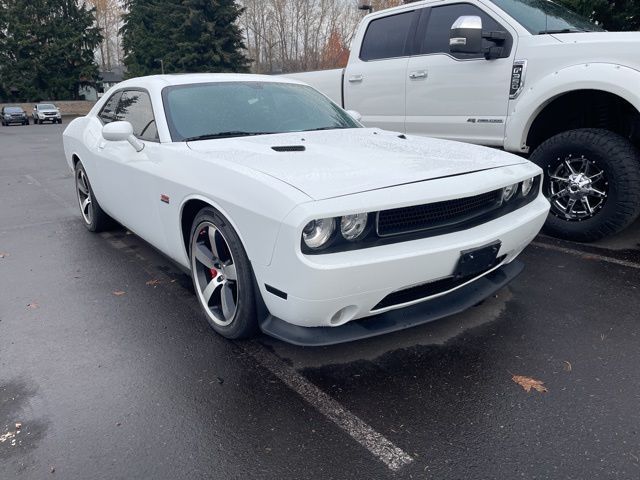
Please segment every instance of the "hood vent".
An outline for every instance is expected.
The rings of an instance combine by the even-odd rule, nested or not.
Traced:
[[[299,145],[292,145],[290,146],[273,146],[271,147],[274,151],[279,152],[301,152],[306,150],[305,146]]]

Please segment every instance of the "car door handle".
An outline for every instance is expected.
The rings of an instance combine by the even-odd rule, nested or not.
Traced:
[[[427,77],[427,72],[424,70],[420,70],[422,71],[415,71],[410,73],[409,76],[410,79],[422,79]]]
[[[363,82],[364,76],[360,74],[354,74],[356,75],[351,75],[348,80],[351,83]]]

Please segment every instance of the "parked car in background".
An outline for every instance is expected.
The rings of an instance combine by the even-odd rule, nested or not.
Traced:
[[[29,125],[29,120],[27,114],[21,107],[17,106],[5,106],[1,108],[0,114],[1,122],[2,126],[7,126],[13,124]]]
[[[62,135],[66,157],[76,179],[76,195],[83,223],[92,232],[107,228],[112,217],[160,250],[191,274],[197,298],[213,330],[229,338],[247,337],[258,330],[298,345],[322,345],[364,338],[425,323],[469,308],[504,286],[522,270],[516,258],[533,239],[545,221],[550,205],[541,193],[541,169],[522,157],[483,147],[362,127],[355,118],[303,82],[270,76],[223,74],[193,74],[144,77],[128,80],[108,91],[87,116],[73,120]]]
[[[58,108],[54,104],[48,103],[40,103],[35,105],[34,105],[32,114],[35,124],[47,122],[56,123],[62,124],[61,114]]]
[[[552,203],[545,230],[558,237],[580,241],[594,241],[624,229],[640,216],[640,32],[607,32],[553,1],[510,0],[425,0],[366,15],[355,36],[346,69],[286,75],[311,84],[345,108],[360,111],[363,124],[407,133],[477,143],[525,155],[545,170],[543,191]]]

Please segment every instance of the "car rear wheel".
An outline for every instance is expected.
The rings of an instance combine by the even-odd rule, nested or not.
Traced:
[[[102,209],[96,199],[87,175],[82,163],[78,161],[75,167],[75,178],[77,197],[80,210],[83,222],[89,231],[98,232],[106,230],[113,226],[114,222]]]
[[[195,291],[200,304],[204,311],[209,325],[218,333],[229,339],[251,338],[258,330],[253,277],[250,263],[237,233],[220,213],[211,208],[205,208],[199,212],[193,223],[190,238],[190,252],[191,273]]]
[[[574,241],[591,242],[621,231],[633,222],[640,214],[640,153],[629,140],[615,133],[599,129],[580,129],[561,133],[541,144],[529,158],[544,170],[543,192],[552,205],[544,231],[554,236]]]

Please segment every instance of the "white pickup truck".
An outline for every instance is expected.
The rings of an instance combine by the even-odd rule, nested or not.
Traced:
[[[544,192],[552,205],[545,231],[557,236],[578,241],[593,241],[622,230],[640,216],[640,33],[608,33],[558,4],[545,0],[425,0],[366,15],[353,40],[347,69],[290,74],[286,75],[310,83],[343,107],[361,113],[363,124],[410,134],[431,136],[491,146],[527,156],[545,170]]]

